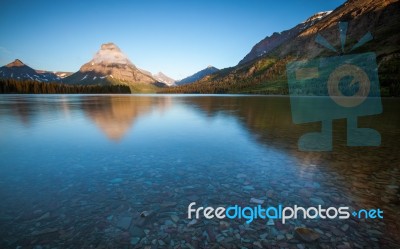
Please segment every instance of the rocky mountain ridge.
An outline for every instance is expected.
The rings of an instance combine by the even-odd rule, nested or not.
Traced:
[[[329,15],[333,11],[324,11],[315,14],[307,19],[307,20],[303,22],[288,30],[280,32],[275,32],[270,36],[266,37],[255,45],[251,50],[238,64],[240,65],[248,62],[258,58],[268,53],[283,43],[297,36],[301,32],[306,29],[314,25],[324,18]]]
[[[29,80],[41,82],[50,82],[57,81],[60,79],[56,74],[49,72],[44,71],[36,70],[28,66],[18,59],[15,59],[14,61],[4,66],[0,67],[0,79],[6,79],[25,80]]]

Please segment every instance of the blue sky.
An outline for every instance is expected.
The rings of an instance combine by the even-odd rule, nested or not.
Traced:
[[[239,1],[194,1],[190,0],[182,1],[81,1],[35,1],[1,0],[0,5],[0,66],[18,58],[33,68],[55,71],[78,71],[81,65],[89,61],[100,47],[102,43],[115,42],[135,65],[154,73],[161,71],[176,79],[188,76],[210,65],[220,68],[234,66],[244,57],[257,42],[276,31],[288,29],[303,21],[316,12],[335,9],[345,0],[331,0]]]

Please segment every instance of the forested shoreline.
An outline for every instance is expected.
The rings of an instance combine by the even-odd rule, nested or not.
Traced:
[[[0,94],[120,94],[143,93],[178,94],[251,94],[274,95],[289,95],[289,88],[280,82],[268,83],[255,82],[250,80],[243,80],[239,83],[235,83],[223,81],[212,84],[206,84],[199,82],[178,86],[154,89],[150,92],[143,92],[136,88],[125,85],[102,85],[98,84],[94,85],[75,85],[56,82],[41,82],[29,80],[0,79]],[[400,87],[396,84],[392,84],[388,87],[381,87],[380,92],[381,97],[400,97]],[[321,93],[317,96],[325,96],[327,93]]]
[[[23,81],[11,79],[0,79],[0,94],[10,94],[14,93],[21,94],[98,94],[117,93],[130,94],[131,90],[129,86],[125,85],[73,85],[54,82],[50,83],[44,82],[40,82],[28,80]]]

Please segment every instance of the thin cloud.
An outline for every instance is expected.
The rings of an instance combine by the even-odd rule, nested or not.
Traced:
[[[11,50],[10,52],[7,48],[0,46],[0,53],[7,54],[11,54]]]

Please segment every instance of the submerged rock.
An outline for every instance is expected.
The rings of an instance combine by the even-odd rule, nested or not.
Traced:
[[[238,178],[245,178],[248,176],[246,174],[240,173],[235,176]]]
[[[132,245],[136,245],[140,240],[140,238],[138,237],[133,237],[132,239],[131,237],[130,244]]]
[[[300,239],[303,241],[308,242],[312,242],[318,239],[319,239],[320,235],[312,230],[307,228],[301,227],[299,227],[295,229],[295,235]]]
[[[251,203],[262,205],[264,202],[264,200],[255,198],[251,198],[250,200],[250,204]]]
[[[227,229],[231,226],[230,225],[228,222],[224,221],[220,221],[219,225],[222,231],[223,230]]]
[[[268,226],[274,226],[275,223],[274,223],[273,219],[269,219],[267,223]]]
[[[45,229],[38,231],[34,231],[30,234],[33,236],[37,236],[47,234],[54,233],[58,232],[58,229],[56,228],[45,228]]]
[[[110,179],[110,183],[115,184],[123,182],[123,179],[121,178],[115,178],[111,180]]]
[[[150,211],[143,211],[142,213],[141,211],[140,217],[145,218],[151,216],[152,212]]]
[[[132,219],[132,217],[126,216],[125,217],[121,217],[118,221],[116,225],[117,227],[122,229],[125,230],[129,229]]]
[[[36,221],[40,221],[50,218],[50,212],[46,212],[46,213],[39,217]]]
[[[280,234],[278,235],[277,236],[277,240],[282,240],[286,237],[284,235]]]
[[[251,191],[255,190],[253,186],[247,185],[249,186],[245,186],[244,185],[243,190],[247,191]]]
[[[179,217],[176,215],[171,215],[171,219],[176,223],[179,221]]]
[[[131,236],[136,237],[144,237],[146,234],[144,230],[137,226],[133,225],[132,224],[129,230]]]
[[[164,208],[171,207],[173,207],[177,205],[177,202],[171,202],[167,201],[160,204],[160,206]]]
[[[310,200],[313,204],[318,205],[324,205],[325,203],[321,198],[315,197],[314,198],[310,198]]]
[[[196,219],[194,219],[190,221],[187,225],[189,227],[193,226],[198,223],[198,220]]]

